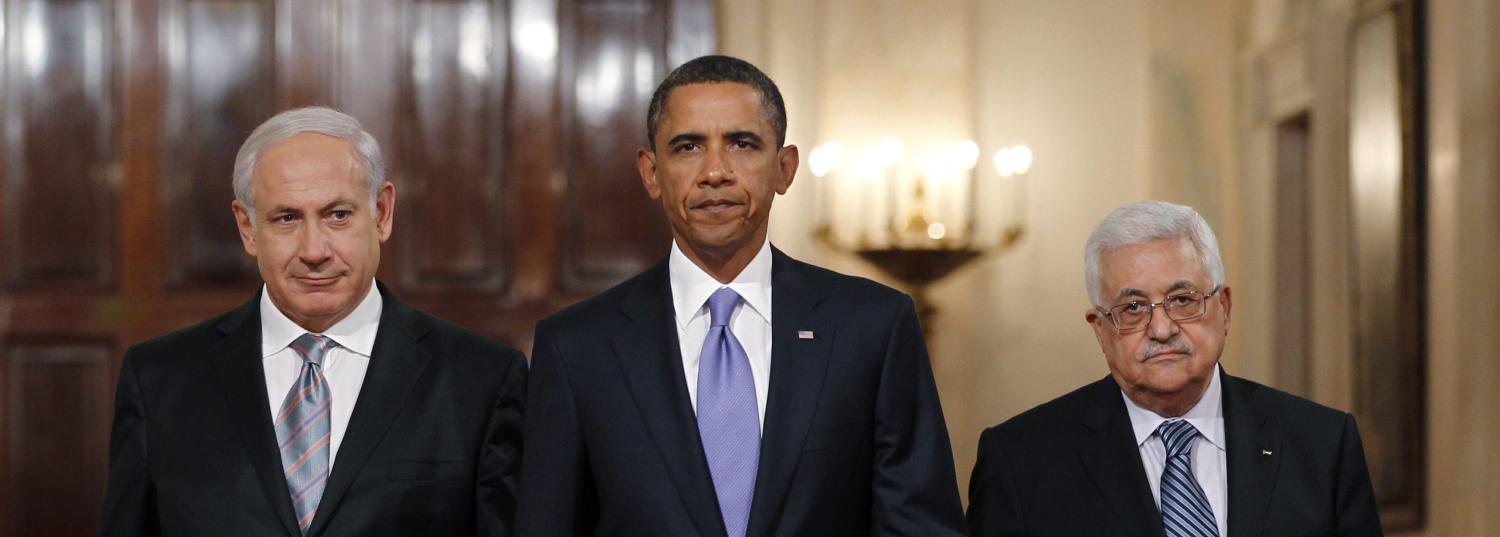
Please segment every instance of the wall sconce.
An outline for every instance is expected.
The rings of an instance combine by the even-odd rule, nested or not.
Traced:
[[[1024,234],[1027,190],[1026,179],[1034,156],[1024,144],[997,150],[991,160],[999,179],[992,188],[981,189],[975,173],[981,150],[972,140],[929,143],[913,153],[900,138],[886,138],[856,151],[853,158],[846,158],[844,145],[836,142],[823,143],[809,154],[809,169],[817,178],[817,239],[828,248],[863,259],[903,284],[913,297],[926,335],[931,336],[937,312],[926,296],[928,286],[981,256],[1008,251]]]

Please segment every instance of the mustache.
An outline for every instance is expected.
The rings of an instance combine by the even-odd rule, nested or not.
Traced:
[[[1172,351],[1190,354],[1194,352],[1191,344],[1186,341],[1179,336],[1175,336],[1163,342],[1159,342],[1147,339],[1146,346],[1138,353],[1138,361],[1144,361],[1155,355],[1168,351]]]

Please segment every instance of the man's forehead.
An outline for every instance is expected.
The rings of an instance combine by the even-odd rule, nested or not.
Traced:
[[[662,126],[673,131],[707,129],[766,131],[770,129],[770,123],[765,111],[759,91],[746,84],[735,82],[716,82],[688,84],[674,88],[667,96],[662,121]]]
[[[1101,259],[1106,295],[1115,296],[1167,293],[1180,290],[1190,290],[1205,291],[1204,286],[1209,285],[1206,269],[1191,242],[1184,239],[1166,239],[1149,243],[1122,247],[1105,252]]]

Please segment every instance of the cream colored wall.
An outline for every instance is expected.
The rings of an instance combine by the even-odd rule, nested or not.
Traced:
[[[1500,333],[1500,205],[1500,58],[1500,6],[1488,0],[1430,0],[1430,68],[1429,257],[1429,428],[1429,534],[1436,536],[1500,536],[1500,425]]]
[[[960,271],[931,289],[939,311],[936,337],[929,342],[954,446],[958,476],[965,490],[981,430],[1107,374],[1107,369],[1082,315],[1089,304],[1082,284],[1081,249],[1094,222],[1115,206],[1153,196],[1202,206],[1216,227],[1235,216],[1233,180],[1236,175],[1232,62],[1236,38],[1233,2],[1204,6],[1188,1],[946,1],[939,3],[839,0],[811,3],[764,0],[721,3],[721,50],[756,62],[778,81],[789,104],[793,142],[801,144],[805,155],[818,141],[843,138],[865,131],[897,131],[906,136],[968,131],[986,151],[1025,142],[1034,151],[1026,236],[1014,250]],[[805,169],[792,194],[777,202],[771,238],[791,253],[840,270],[880,278],[870,267],[824,251],[807,238],[813,233],[809,197],[797,197],[815,181]],[[1226,258],[1236,260],[1235,239],[1225,233]],[[992,168],[981,166],[980,181],[996,181]],[[1255,298],[1237,294],[1237,311],[1254,302]],[[1265,368],[1235,365],[1258,376]]]
[[[1236,303],[1226,367],[1250,378],[1274,380],[1275,227],[1274,126],[1305,110],[1312,118],[1309,206],[1313,314],[1306,388],[1313,399],[1346,409],[1351,402],[1347,222],[1347,77],[1349,29],[1362,0],[1197,2],[1188,0],[1056,1],[946,0],[941,9],[912,9],[909,2],[753,0],[721,3],[721,48],[765,67],[785,90],[794,140],[806,149],[840,132],[852,110],[874,108],[884,120],[963,128],[954,114],[969,113],[971,133],[985,149],[1025,142],[1035,151],[1028,234],[1015,250],[959,272],[933,289],[940,316],[931,346],[962,483],[966,483],[981,429],[1103,375],[1107,371],[1082,317],[1080,249],[1093,222],[1114,206],[1143,197],[1160,197],[1199,206],[1221,235]],[[1461,536],[1500,535],[1500,392],[1500,177],[1500,7],[1492,0],[1429,0],[1429,220],[1428,527],[1406,535]],[[848,272],[875,275],[868,266],[826,252],[811,240],[811,180],[805,170],[800,184],[777,205],[772,240],[795,255]],[[919,101],[892,90],[866,91],[857,81],[860,68],[920,74],[928,57],[951,78],[921,90],[938,95],[928,122]],[[970,65],[967,83],[951,77],[963,61]]]

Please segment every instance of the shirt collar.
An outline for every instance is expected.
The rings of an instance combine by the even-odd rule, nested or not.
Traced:
[[[713,293],[723,287],[729,287],[742,297],[746,305],[767,324],[771,324],[771,272],[772,258],[769,237],[748,265],[727,285],[720,283],[685,255],[674,240],[669,257],[669,277],[676,321],[679,329],[684,329],[694,316],[706,312],[706,302]]]
[[[1226,450],[1223,414],[1222,409],[1222,389],[1220,383],[1219,365],[1216,364],[1208,387],[1198,402],[1180,418],[1186,420],[1213,445],[1222,451]],[[1157,428],[1168,419],[1138,405],[1121,390],[1138,446],[1143,444],[1155,433]]]
[[[367,357],[371,355],[380,317],[383,310],[383,303],[376,285],[372,284],[366,295],[351,313],[322,333],[345,349]],[[309,332],[291,320],[273,304],[264,283],[259,306],[261,318],[262,338],[262,357],[266,358],[279,352],[300,336]]]

